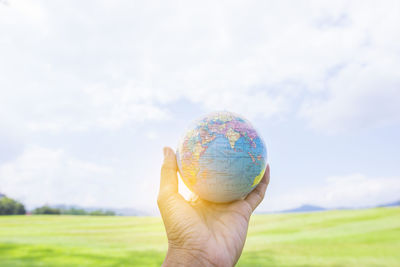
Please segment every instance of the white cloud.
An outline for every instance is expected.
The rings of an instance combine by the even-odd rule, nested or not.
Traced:
[[[159,167],[158,157],[154,156],[149,160],[152,164],[153,169],[147,169],[145,174],[141,173],[139,164],[147,164],[147,162],[136,162],[136,166],[121,166],[121,162],[117,159],[107,158],[106,163],[101,163],[79,159],[62,149],[53,149],[37,146],[29,146],[16,159],[3,163],[0,167],[0,192],[21,201],[29,208],[47,204],[51,205],[58,204],[71,204],[89,207],[116,207],[137,208],[152,214],[157,214],[156,201],[159,178],[159,168],[154,168],[154,160]]]
[[[115,173],[111,167],[103,166],[90,162],[82,161],[69,157],[63,150],[53,150],[40,147],[34,146],[29,148],[19,157],[14,161],[6,163],[0,166],[0,191],[5,193],[24,202],[30,207],[40,205],[47,203],[51,204],[62,203],[85,205],[87,206],[107,203],[107,194],[113,190],[109,186],[115,177]]]
[[[152,141],[153,140],[157,140],[155,139],[160,138],[159,134],[157,132],[153,131],[150,131],[146,132],[145,136],[148,140]]]
[[[372,3],[360,6],[356,2],[338,1],[329,3],[313,2],[284,3],[248,2],[244,5],[231,2],[227,6],[205,1],[200,5],[187,2],[176,5],[164,2],[133,4],[128,2],[96,3],[69,2],[62,5],[47,2],[11,1],[8,6],[0,6],[0,43],[2,43],[0,71],[5,75],[0,80],[1,112],[27,129],[36,131],[85,130],[95,127],[116,129],[132,122],[164,119],[170,117],[166,106],[181,98],[199,104],[207,109],[229,109],[251,118],[256,116],[271,117],[297,113],[300,105],[300,115],[315,128],[330,131],[372,126],[399,121],[397,109],[392,107],[399,97],[399,51],[400,35],[396,25],[400,24],[398,1],[386,1],[376,6]],[[375,109],[370,106],[384,103],[388,99],[390,103],[381,109]],[[338,66],[346,66],[336,74],[332,73]],[[370,102],[378,96],[379,102]]]
[[[126,179],[123,173],[117,171],[112,167],[75,159],[67,154],[62,150],[55,150],[34,146],[24,151],[22,155],[15,160],[4,164],[0,166],[0,191],[24,202],[30,208],[48,203],[53,204],[63,203],[87,206],[133,206],[144,209],[156,215],[155,201],[158,185],[158,179],[143,179],[139,181],[134,181],[130,178]],[[291,188],[277,196],[269,197],[259,209],[264,210],[279,210],[296,207],[305,204],[312,204],[330,208],[341,207],[362,207],[376,205],[397,200],[400,194],[400,177],[368,177],[362,174],[357,173],[348,175],[327,177],[322,184],[313,186],[308,184],[301,187]],[[191,193],[180,180],[180,192],[187,198]],[[159,172],[154,170],[154,174]]]
[[[391,124],[400,122],[400,109],[398,104],[400,100],[400,76],[398,71],[400,59],[400,33],[394,25],[400,24],[399,2],[387,2],[386,5],[373,6],[365,5],[360,9],[352,7],[347,10],[350,25],[338,35],[338,40],[331,40],[336,47],[329,49],[333,56],[338,56],[338,65],[330,70],[326,68],[327,74],[322,91],[305,97],[305,101],[300,111],[300,116],[307,119],[312,127],[320,131],[331,133],[340,132],[346,132]],[[342,46],[343,43],[352,43],[353,45]],[[340,56],[340,51],[345,52]]]
[[[400,177],[368,177],[362,174],[357,173],[343,176],[331,176],[325,179],[323,184],[316,186],[301,187],[294,189],[289,189],[289,191],[279,196],[268,198],[268,210],[279,210],[297,207],[304,204],[311,204],[329,208],[348,207],[363,207],[383,204],[399,200],[400,194]]]
[[[377,63],[373,64],[366,63],[364,64],[353,64],[345,67],[335,79],[330,84],[331,89],[325,99],[315,99],[304,105],[301,114],[309,120],[312,127],[322,131],[334,133],[387,125],[400,122],[400,83],[397,62],[388,62],[383,66]]]

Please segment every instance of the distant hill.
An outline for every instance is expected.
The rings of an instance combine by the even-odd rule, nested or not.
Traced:
[[[383,204],[376,207],[389,207],[400,206],[400,200],[398,201],[397,201],[389,203]]]
[[[312,212],[330,210],[338,210],[357,209],[364,209],[378,207],[393,207],[400,206],[400,200],[392,202],[375,206],[369,206],[356,208],[352,207],[343,207],[329,208],[325,208],[318,206],[307,204],[302,205],[298,207],[291,209],[284,210],[275,212],[276,213],[286,213],[305,212]]]
[[[280,211],[282,213],[302,212],[309,212],[322,211],[326,210],[325,208],[318,206],[306,204],[299,207],[292,209],[291,209]]]
[[[5,197],[7,196],[1,193],[0,194],[0,199],[4,197]]]

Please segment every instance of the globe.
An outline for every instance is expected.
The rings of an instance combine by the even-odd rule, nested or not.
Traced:
[[[227,111],[222,111],[209,114],[192,123],[179,142],[177,150],[177,163],[180,175],[184,183],[190,190],[201,198],[215,203],[230,202],[244,197],[255,188],[262,178],[266,169],[267,151],[264,142],[250,122],[241,116]]]

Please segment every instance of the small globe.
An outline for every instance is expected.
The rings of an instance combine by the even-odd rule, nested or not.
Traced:
[[[183,136],[178,145],[177,154],[177,162],[180,175],[187,187],[201,198],[213,202],[230,202],[244,197],[255,188],[262,178],[266,169],[267,151],[263,141],[249,121],[240,116],[226,111],[221,112],[214,112],[196,121]]]

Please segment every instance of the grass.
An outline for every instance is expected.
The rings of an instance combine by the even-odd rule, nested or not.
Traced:
[[[377,208],[376,209],[331,211],[314,213],[290,214],[254,215],[250,222],[248,237],[243,253],[237,266],[400,266],[400,208]],[[156,266],[160,266],[166,253],[167,243],[161,219],[156,217],[107,217],[85,216],[0,216],[0,266]]]

